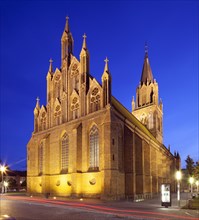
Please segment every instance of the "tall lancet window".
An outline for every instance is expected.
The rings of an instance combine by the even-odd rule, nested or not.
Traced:
[[[66,172],[68,171],[69,157],[69,138],[67,134],[65,132],[63,136],[62,135],[61,144],[61,170],[62,172]]]
[[[89,169],[92,170],[98,170],[99,168],[99,133],[97,127],[94,125],[91,129],[89,138],[90,148],[90,156]]]
[[[43,171],[43,167],[44,161],[43,162],[44,158],[44,149],[43,142],[41,142],[39,146],[38,153],[38,170],[39,168],[38,172],[39,170],[39,175],[42,175]]]

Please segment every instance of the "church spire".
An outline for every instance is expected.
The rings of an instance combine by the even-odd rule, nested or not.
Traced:
[[[105,61],[105,65],[104,70],[102,77],[102,81],[103,95],[103,105],[104,107],[111,102],[111,76],[108,65],[108,61],[109,61],[107,57],[106,58],[104,61]]]
[[[80,59],[81,73],[89,73],[89,60],[90,62],[89,56],[89,52],[87,48],[86,39],[86,38],[87,37],[85,33],[83,36],[83,41],[82,48],[80,54]]]
[[[34,114],[36,118],[37,117],[39,113],[40,109],[40,103],[39,102],[40,100],[38,96],[36,100],[36,105],[34,110]]]
[[[88,56],[89,54],[87,47],[86,40],[87,37],[85,33],[84,33],[83,37],[83,41],[82,48],[80,53],[80,57],[83,56]]]
[[[109,73],[109,69],[108,64],[109,61],[107,57],[106,58],[104,61],[105,61],[105,65],[104,72],[105,72]]]
[[[69,33],[70,32],[69,25],[69,18],[70,17],[66,16],[66,21],[65,28],[65,32]]]
[[[38,96],[36,99],[36,108],[39,109],[40,109],[40,100]]]
[[[73,46],[74,42],[73,39],[71,31],[70,33],[69,22],[69,18],[68,15],[66,18],[66,22],[64,30],[62,35],[61,42],[61,51],[62,63],[62,67],[65,66],[69,66],[70,64],[71,55],[73,54]]]
[[[87,50],[86,40],[86,36],[87,37],[85,33],[84,32],[83,38],[83,42],[82,49],[83,49]]]
[[[147,84],[147,82],[153,82],[153,76],[150,65],[148,55],[148,47],[146,43],[145,45],[145,55],[143,67],[142,71],[141,80],[140,79],[142,85],[143,84]]]
[[[38,120],[40,109],[40,103],[39,102],[40,100],[38,96],[36,100],[36,105],[34,109],[34,132],[37,132],[38,130]]]

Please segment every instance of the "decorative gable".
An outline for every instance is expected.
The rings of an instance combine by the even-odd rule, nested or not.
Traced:
[[[53,76],[53,81],[55,82],[59,82],[61,78],[61,73],[59,69],[57,67]]]
[[[75,91],[77,90],[73,90],[73,91],[70,98],[70,101],[71,105],[70,103],[71,109],[72,111],[78,109],[79,109],[79,104],[80,106],[79,101],[79,96],[77,92]]]
[[[76,57],[73,56],[72,61],[71,59],[71,64],[69,68],[70,76],[71,78],[75,76],[79,75],[80,69],[80,64]]]

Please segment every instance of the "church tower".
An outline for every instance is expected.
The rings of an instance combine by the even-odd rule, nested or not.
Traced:
[[[62,35],[61,42],[61,52],[62,68],[65,65],[69,66],[70,64],[71,58],[72,53],[73,55],[73,49],[74,41],[72,35],[71,31],[70,33],[69,22],[69,17],[66,17],[66,21],[65,28]]]
[[[136,98],[135,102],[133,96],[132,105],[132,114],[145,125],[156,138],[160,143],[163,143],[163,125],[162,127],[163,121],[163,105],[161,100],[159,101],[158,83],[156,81],[153,77],[152,71],[150,65],[148,55],[148,50],[146,45],[145,47],[145,53],[144,62],[143,66],[142,73],[139,85],[137,88],[136,93]]]

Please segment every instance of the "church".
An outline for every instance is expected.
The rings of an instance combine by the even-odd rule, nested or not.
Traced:
[[[34,130],[27,146],[27,193],[34,195],[45,195],[78,198],[123,199],[141,199],[150,198],[159,193],[162,183],[170,183],[173,190],[175,186],[175,172],[180,166],[180,154],[174,155],[163,144],[163,104],[159,97],[158,84],[154,78],[150,65],[147,48],[145,52],[143,67],[140,80],[136,92],[136,98],[132,100],[132,112],[128,111],[111,93],[112,80],[107,57],[100,83],[90,73],[89,62],[90,64],[89,53],[86,42],[86,35],[83,36],[83,41],[79,59],[73,55],[74,40],[69,25],[68,16],[61,39],[61,67],[54,70],[52,60],[50,60],[49,69],[46,77],[47,87],[47,96],[46,105],[40,105],[39,98],[37,98],[34,114]]]

